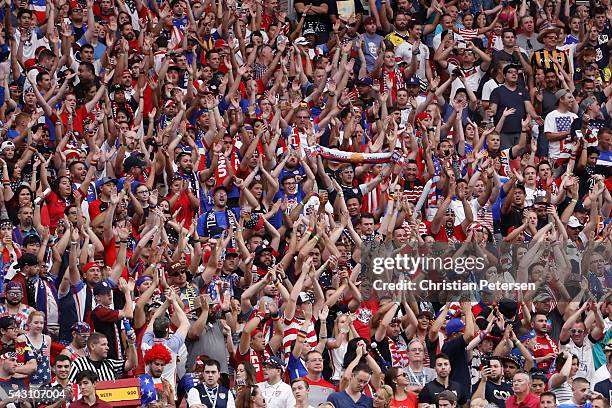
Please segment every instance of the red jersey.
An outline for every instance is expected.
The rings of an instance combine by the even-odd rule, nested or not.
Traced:
[[[371,338],[370,328],[369,324],[372,318],[378,310],[379,306],[379,302],[376,300],[369,299],[371,300],[365,300],[360,304],[359,308],[355,311],[357,318],[353,323],[356,330],[359,336],[360,337],[368,339]]]
[[[448,232],[450,232],[446,226],[442,225],[438,233],[434,235],[435,241],[446,242],[453,242],[451,241],[459,242],[463,242],[467,237],[461,225],[454,226],[452,230],[452,235],[449,236]],[[428,233],[433,235],[433,232],[431,230],[431,226],[432,222],[428,221],[425,221]]]
[[[542,336],[538,335],[535,339],[535,344],[533,348],[534,358],[543,357],[549,354],[559,352],[559,348],[556,342],[550,338],[551,337],[546,334]],[[542,361],[538,363],[538,367],[545,370],[549,370],[554,360],[555,359],[547,359],[549,360]]]
[[[390,402],[390,407],[397,408],[416,408],[418,405],[417,396],[416,394],[412,392],[408,392],[408,395],[406,399],[401,400],[397,400],[393,397]]]
[[[256,379],[257,383],[265,381],[264,376],[264,362],[274,354],[268,345],[266,345],[265,349],[259,353],[251,348],[249,350],[245,355],[241,355],[239,349],[236,350],[235,357],[237,364],[241,362],[250,362],[256,370]]]

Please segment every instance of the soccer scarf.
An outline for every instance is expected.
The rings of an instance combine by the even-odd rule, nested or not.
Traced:
[[[216,185],[221,185],[229,175],[228,169],[228,165],[231,165],[233,169],[235,175],[240,165],[240,161],[237,154],[237,150],[233,145],[229,160],[229,164],[225,154],[220,154],[218,160],[216,172],[215,176],[216,180]]]
[[[214,208],[206,214],[206,224],[207,230],[209,234],[213,233],[211,236],[222,233],[223,229],[218,225]],[[225,209],[226,214],[228,222],[235,232],[237,229],[238,223],[236,217],[232,211],[228,209]],[[233,236],[231,244],[231,247],[236,248],[235,238]]]
[[[393,367],[404,367],[408,366],[408,354],[407,347],[405,343],[399,336],[398,342],[394,341],[391,337],[387,337],[391,358],[391,362]]]

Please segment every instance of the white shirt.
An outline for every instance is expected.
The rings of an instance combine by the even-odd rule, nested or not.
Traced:
[[[464,75],[466,84],[464,85],[462,81],[458,78],[454,79],[451,85],[453,87],[451,88],[450,101],[454,98],[456,91],[461,88],[468,87],[473,91],[476,92],[478,88],[480,81],[485,73],[481,68],[479,64],[473,68],[468,70],[460,69]],[[448,72],[452,74],[453,71],[459,67],[449,62],[447,68]]]
[[[587,335],[584,340],[583,347],[578,347],[570,337],[568,344],[560,345],[560,350],[562,351],[566,350],[579,358],[579,366],[575,377],[583,377],[590,381],[594,378],[595,371],[592,346],[594,346]]]
[[[563,113],[556,109],[547,114],[545,119],[544,128],[545,133],[550,132],[557,133],[570,130],[572,122],[578,117],[574,112],[567,112]],[[564,139],[556,141],[549,141],[549,157],[554,160],[561,158],[569,158],[570,156],[571,142],[571,134]]]
[[[483,86],[483,88],[481,98],[482,101],[490,101],[490,97],[493,90],[500,86],[495,79],[489,79]]]
[[[426,65],[428,62],[430,56],[428,47],[421,43],[419,47],[420,53],[416,56],[418,60],[417,65],[416,75],[422,79],[426,79]],[[406,41],[398,45],[395,49],[395,53],[396,57],[402,58],[402,60],[410,65],[412,60],[413,55],[412,54],[413,44]]]
[[[25,42],[23,48],[23,61],[34,58],[36,49],[40,46],[44,46],[50,49],[49,42],[46,37],[38,38],[38,36],[35,29],[33,29],[30,34],[30,39],[24,39]],[[16,45],[18,48],[22,39],[21,36],[21,31],[17,28],[15,31],[15,35]]]
[[[262,382],[257,384],[266,402],[266,408],[281,408],[294,407],[296,403],[290,386],[282,381],[281,381],[273,385],[267,382]]]

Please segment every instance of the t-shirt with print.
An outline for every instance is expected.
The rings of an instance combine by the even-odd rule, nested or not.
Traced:
[[[574,112],[561,112],[558,110],[554,110],[546,116],[544,124],[544,132],[546,133],[550,132],[555,133],[566,132],[570,132],[564,139],[553,141],[549,141],[549,146],[548,157],[553,160],[556,160],[562,158],[569,158],[571,153],[572,144],[570,143],[571,139],[571,131],[570,133],[572,122],[578,117]]]
[[[534,358],[543,357],[552,353],[558,353],[559,349],[558,345],[547,335],[538,335],[535,339],[535,344],[533,348]],[[551,367],[554,359],[547,359],[539,362],[537,367],[548,371]]]

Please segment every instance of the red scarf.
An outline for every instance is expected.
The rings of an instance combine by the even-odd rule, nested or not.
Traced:
[[[408,351],[405,343],[403,349],[393,340],[389,337],[387,337],[389,345],[389,349],[391,357],[393,367],[406,367],[408,364]]]

